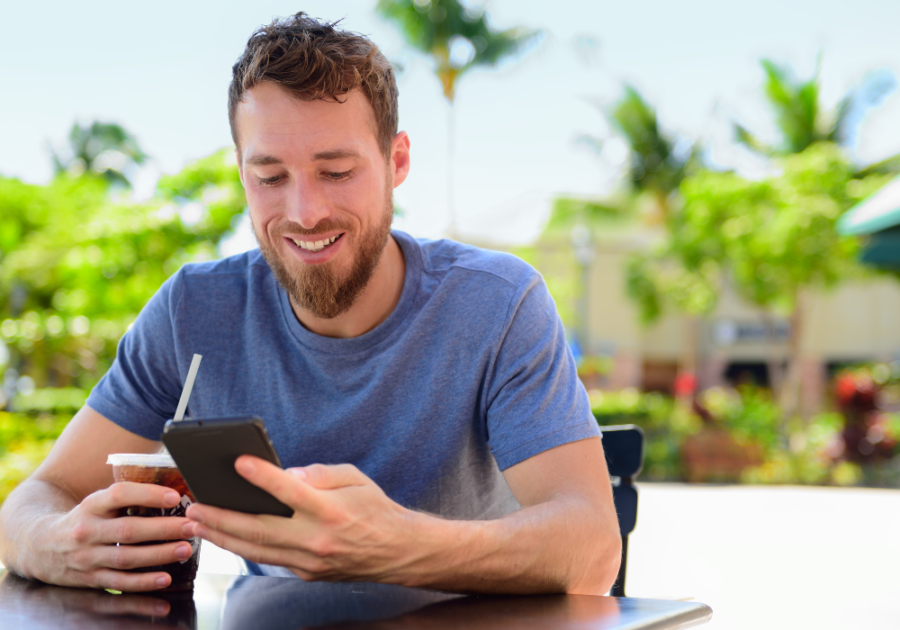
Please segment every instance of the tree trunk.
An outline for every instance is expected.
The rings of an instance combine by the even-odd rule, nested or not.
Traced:
[[[802,340],[807,298],[806,293],[803,289],[798,289],[795,297],[793,310],[790,316],[789,350],[787,371],[779,398],[779,403],[786,421],[796,415],[799,411],[801,396],[801,360],[803,352]]]
[[[455,116],[453,102],[448,100],[448,123],[447,127],[448,135],[447,190],[447,199],[449,218],[449,225],[447,229],[447,236],[452,239],[456,239],[458,232],[456,218],[454,191],[454,172],[455,150]]]
[[[677,368],[678,380],[682,383],[690,382],[693,386],[691,392],[675,392],[680,395],[694,394],[699,383],[697,375],[699,331],[700,318],[695,315],[685,314],[683,318],[683,342]]]
[[[784,383],[784,372],[783,361],[778,350],[777,324],[776,320],[769,311],[763,310],[761,313],[761,318],[766,330],[766,351],[769,380],[769,385],[774,399],[779,401]]]

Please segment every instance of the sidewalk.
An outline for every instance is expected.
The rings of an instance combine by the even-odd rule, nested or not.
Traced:
[[[693,598],[714,608],[714,620],[702,628],[721,630],[814,628],[821,630],[856,628],[874,630],[900,627],[900,491],[803,487],[723,486],[639,483],[638,523],[629,543],[630,553],[625,590],[630,597]]]

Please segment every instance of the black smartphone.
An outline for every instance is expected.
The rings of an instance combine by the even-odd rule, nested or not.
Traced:
[[[174,460],[190,490],[198,502],[222,508],[253,514],[270,514],[289,517],[295,513],[292,509],[264,490],[250,483],[236,472],[233,464],[240,455],[254,455],[281,467],[281,463],[269,439],[262,420],[257,417],[236,417],[232,418],[197,419],[167,422],[161,439]]]

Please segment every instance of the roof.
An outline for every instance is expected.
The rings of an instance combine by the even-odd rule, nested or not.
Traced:
[[[837,225],[837,232],[843,235],[869,234],[900,225],[900,177],[897,177],[884,186],[875,193],[852,208],[839,218]]]

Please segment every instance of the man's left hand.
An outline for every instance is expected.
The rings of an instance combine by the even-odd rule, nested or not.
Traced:
[[[184,525],[184,537],[196,535],[253,562],[284,566],[302,579],[330,581],[342,580],[387,581],[412,561],[410,539],[415,514],[391,500],[376,484],[353,465],[315,465],[285,470],[261,459],[244,455],[235,460],[235,469],[247,480],[270,493],[296,512],[291,518],[269,515],[252,515],[201,504],[193,504],[185,514],[192,522]]]

